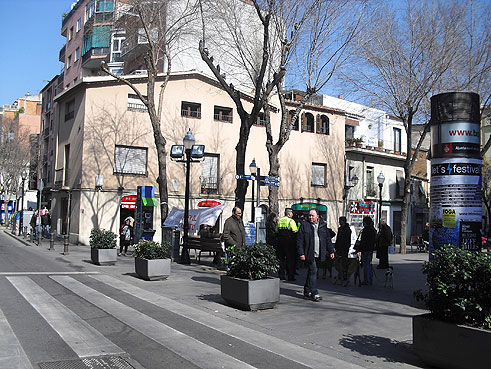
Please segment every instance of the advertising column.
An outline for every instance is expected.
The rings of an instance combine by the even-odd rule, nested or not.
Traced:
[[[431,142],[432,146],[430,200],[430,254],[435,250],[445,245],[450,244],[466,250],[480,250],[481,246],[482,205],[481,194],[480,122],[480,106],[478,94],[454,92],[436,95],[431,98]]]

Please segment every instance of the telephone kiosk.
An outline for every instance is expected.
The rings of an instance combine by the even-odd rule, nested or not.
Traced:
[[[138,186],[137,191],[136,210],[135,215],[134,242],[137,243],[139,239],[152,240],[155,232],[153,228],[154,222],[153,220],[154,216],[154,207],[156,206],[155,195],[155,191],[153,186]]]

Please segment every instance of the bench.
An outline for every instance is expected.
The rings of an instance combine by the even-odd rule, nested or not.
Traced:
[[[205,252],[215,253],[223,251],[221,243],[220,238],[208,238],[192,237],[188,237],[188,249],[195,249],[195,258],[200,262],[201,252]]]

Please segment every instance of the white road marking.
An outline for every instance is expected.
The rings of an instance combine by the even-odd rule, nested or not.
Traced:
[[[34,308],[74,351],[81,358],[85,357],[118,354],[126,353],[123,350],[106,338],[98,331],[91,326],[49,294],[27,276],[13,276],[7,278],[19,292]]]
[[[110,286],[169,311],[220,332],[236,338],[259,348],[281,356],[287,359],[314,369],[340,368],[347,369],[362,369],[362,367],[313,350],[308,349],[246,327],[240,325],[194,308],[176,301],[148,291],[106,275],[91,276],[91,277]]]
[[[117,319],[138,331],[182,357],[203,369],[215,369],[219,368],[236,369],[240,369],[244,368],[251,369],[254,367],[205,344],[154,319],[107,296],[91,288],[68,276],[52,276],[51,278],[87,301],[112,315],[117,310]]]

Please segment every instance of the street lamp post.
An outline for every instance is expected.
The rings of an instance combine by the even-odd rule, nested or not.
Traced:
[[[259,208],[260,204],[260,168],[256,163],[254,158],[249,167],[251,173],[255,178],[257,186],[256,208]],[[252,216],[252,221],[256,226],[256,242],[258,242],[259,238],[259,222],[256,222],[255,214],[255,210],[253,207]],[[254,183],[253,186],[254,188]]]
[[[255,207],[254,184],[254,178],[253,180],[252,187],[251,206],[251,223],[255,223]],[[255,178],[257,173],[257,167],[256,162],[254,157],[249,167],[251,175]]]
[[[381,171],[377,178],[378,183],[379,187],[379,205],[378,224],[380,228],[381,213],[382,209],[382,191],[385,178],[382,172]]]
[[[21,199],[21,204],[19,226],[19,235],[22,234],[24,234],[23,229],[24,203],[25,186],[25,182],[27,175],[27,174],[24,170],[21,175],[22,176],[22,180]]]
[[[188,247],[189,217],[190,180],[190,164],[197,161],[191,159],[202,159],[204,155],[205,145],[195,145],[195,139],[190,128],[187,133],[183,139],[183,145],[172,145],[170,153],[170,159],[185,163],[186,167],[185,201],[183,228],[183,246],[180,259],[180,263],[185,264],[191,264]],[[184,160],[181,159],[185,156]]]

